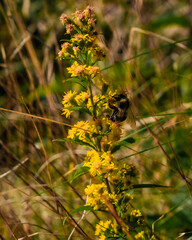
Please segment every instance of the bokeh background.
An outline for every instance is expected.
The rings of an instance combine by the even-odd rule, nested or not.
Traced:
[[[0,190],[0,239],[6,240],[11,239],[85,239],[76,231],[72,234],[73,228],[66,220],[66,215],[61,205],[71,213],[85,203],[84,190],[90,178],[86,175],[73,181],[73,177],[77,170],[76,166],[82,162],[87,149],[57,140],[66,137],[68,128],[62,123],[73,124],[79,120],[88,118],[83,114],[75,113],[70,120],[62,116],[62,94],[72,88],[78,91],[78,87],[64,81],[68,78],[66,68],[70,62],[58,60],[57,55],[60,49],[61,40],[65,38],[65,30],[58,19],[62,13],[70,15],[77,9],[83,9],[88,5],[93,6],[95,10],[97,19],[97,28],[101,36],[102,43],[106,50],[107,56],[106,60],[100,64],[105,80],[111,83],[111,89],[124,88],[131,95],[137,120],[137,128],[133,131],[126,122],[124,126],[124,135],[133,137],[134,141],[117,156],[136,164],[140,173],[138,183],[154,184],[154,188],[139,189],[134,193],[135,197],[134,203],[142,212],[149,227],[154,229],[161,239],[174,239],[183,234],[179,239],[189,239],[192,234],[191,166],[192,162],[191,116],[192,76],[192,0],[169,0],[165,1],[157,0],[82,1],[54,0],[1,0],[0,5]],[[79,223],[87,233],[94,237],[94,227],[98,218],[92,213],[86,213],[86,217]],[[81,218],[82,212],[74,212],[73,216],[77,221]],[[166,186],[170,188],[156,188],[155,184]],[[101,213],[97,214],[102,217]]]

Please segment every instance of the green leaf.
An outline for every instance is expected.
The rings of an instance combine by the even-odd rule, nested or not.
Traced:
[[[92,52],[90,51],[87,57],[87,66],[90,66],[91,64],[92,56]]]
[[[126,137],[128,138],[125,138],[119,141],[113,148],[111,152],[114,153],[119,150],[133,143],[135,143],[135,139],[130,137]]]
[[[96,150],[95,146],[94,146],[91,144],[81,140],[77,139],[76,140],[72,140],[70,141],[80,145],[87,146],[88,146]]]
[[[63,225],[64,225],[68,217],[67,215],[63,220]]]
[[[84,79],[80,78],[82,79],[76,78],[70,78],[66,80],[66,82],[70,81],[81,85],[81,86],[87,90],[87,83]]]
[[[91,144],[78,139],[72,139],[64,138],[62,139],[56,139],[53,141],[62,142],[67,142],[67,141],[81,145],[86,146],[88,146],[96,150],[95,146],[91,145]]]
[[[122,148],[123,147],[119,144],[117,144],[112,148],[111,152],[112,154],[116,152]]]
[[[82,168],[84,164],[83,161],[82,163],[75,166],[76,168],[77,169]]]
[[[72,106],[70,107],[65,107],[65,109],[67,109],[75,111],[80,111],[86,113],[90,114],[88,115],[93,115],[91,113],[87,108],[78,106]]]
[[[92,211],[93,209],[93,207],[89,206],[82,206],[78,208],[77,208],[71,212],[71,214],[78,213],[76,212],[81,212],[86,210],[87,211]]]
[[[76,179],[83,175],[87,174],[89,171],[89,167],[83,166],[79,168],[78,168],[74,175],[72,179],[72,182]]]
[[[127,144],[127,143],[131,144],[136,142],[136,138],[133,138],[128,136],[124,138],[119,141],[119,143],[123,144]],[[139,139],[141,139],[140,137]],[[137,139],[138,141],[138,138]]]
[[[60,139],[56,139],[52,140],[55,142],[63,142],[70,141],[68,139],[64,138]]]

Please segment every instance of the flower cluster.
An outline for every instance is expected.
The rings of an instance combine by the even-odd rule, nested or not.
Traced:
[[[77,77],[81,79],[82,78],[86,79],[85,80],[89,78],[90,76],[92,79],[97,76],[101,78],[102,80],[102,76],[99,68],[94,66],[90,66],[82,65],[78,64],[76,60],[72,65],[72,66],[67,68],[69,74],[71,74],[71,77]]]
[[[80,66],[79,69],[83,69],[87,59],[82,56],[87,56],[95,62],[99,61],[105,57],[105,53],[103,49],[98,45],[98,34],[95,27],[95,14],[93,8],[88,6],[84,11],[79,10],[75,12],[70,19],[66,14],[62,14],[60,18],[61,23],[66,26],[66,34],[70,35],[70,41],[64,43],[61,47],[59,54],[59,59],[69,59],[73,61],[79,60],[74,64]],[[85,63],[80,65],[80,62]],[[87,64],[90,65],[92,64]]]
[[[92,102],[90,98],[90,94],[88,92],[82,91],[79,94],[75,91],[68,91],[63,97],[63,102],[62,100],[63,108],[63,113],[61,114],[65,115],[66,118],[69,118],[73,112],[73,111],[77,110],[88,113],[90,116],[91,114],[92,116],[94,107],[93,108]],[[96,105],[95,117],[97,118],[101,116],[102,114],[108,107],[107,101],[105,97],[101,95],[95,95],[93,98],[93,102],[95,107]]]
[[[89,171],[92,176],[101,175],[102,175],[105,177],[107,177],[110,172],[111,172],[118,168],[116,167],[114,162],[115,158],[113,156],[110,152],[103,152],[103,154],[99,155],[99,153],[97,151],[93,150],[89,152],[88,151],[87,155],[84,160],[84,166],[85,166],[89,167]]]
[[[62,114],[66,116],[68,119],[73,111],[70,109],[72,106],[72,102],[73,102],[75,97],[77,94],[77,92],[75,91],[71,92],[73,91],[71,91],[67,92],[63,97],[63,99],[62,103],[65,107],[64,109],[63,107],[63,112]]]
[[[115,239],[118,239],[119,235],[118,232],[119,228],[115,220],[111,221],[112,220],[108,220],[104,222],[102,221],[101,221],[97,224],[95,234],[96,236],[100,236],[99,239],[99,240],[103,240],[107,239],[109,235]]]
[[[67,68],[70,77],[67,81],[72,81],[77,83],[81,85],[86,91],[78,93],[76,92],[71,92],[64,95],[62,103],[63,105],[63,113],[68,119],[74,110],[78,110],[89,113],[90,115],[94,115],[95,118],[102,114],[101,111],[107,109],[107,99],[101,95],[97,95],[93,96],[91,85],[92,82],[97,79],[99,80],[98,86],[104,81],[100,70],[98,66],[94,66],[97,62],[101,60],[105,55],[104,50],[99,46],[98,35],[97,31],[95,29],[95,14],[92,8],[88,6],[83,12],[79,10],[74,13],[72,18],[70,18],[63,13],[60,19],[62,24],[65,24],[66,28],[66,32],[67,36],[65,42],[61,45],[61,49],[58,54],[60,59],[66,59],[71,62],[71,66]]]
[[[103,184],[96,184],[88,185],[85,189],[85,194],[90,196],[89,197],[88,200],[87,205],[91,206],[95,209],[94,210],[102,209],[103,210],[108,210],[108,209],[105,204],[105,201],[108,200],[113,204],[117,204],[119,196],[117,194],[113,193],[109,193],[109,192],[105,183],[101,183]]]
[[[118,165],[118,170],[113,172],[110,177],[109,180],[111,184],[114,188],[117,193],[120,192],[125,191],[132,188],[132,184],[135,178],[136,178],[138,174],[138,170],[137,170],[136,166],[131,163],[124,163]]]
[[[96,129],[95,125],[90,122],[86,121],[79,121],[69,130],[67,138],[71,140],[79,143],[81,142],[85,144],[86,146],[86,142],[88,144],[92,144],[93,149],[95,145],[95,143],[94,138],[92,137],[95,132],[95,134],[97,133],[97,129]]]
[[[79,111],[89,114],[93,120],[87,121],[78,121],[68,132],[67,140],[90,148],[84,159],[83,167],[87,168],[92,179],[93,183],[85,188],[85,193],[88,197],[87,204],[95,210],[107,211],[119,217],[122,221],[116,222],[116,218],[106,221],[100,221],[96,226],[96,230],[95,234],[100,240],[109,239],[126,239],[126,231],[129,231],[131,235],[138,239],[143,239],[146,233],[142,231],[143,217],[140,211],[134,208],[132,203],[133,199],[132,194],[133,183],[138,174],[138,170],[133,164],[126,162],[122,163],[116,159],[113,153],[117,150],[122,148],[119,142],[121,135],[121,127],[120,123],[111,121],[107,114],[110,110],[108,104],[111,97],[118,93],[114,92],[108,90],[109,84],[105,82],[98,66],[94,66],[98,61],[102,60],[105,55],[104,50],[99,46],[98,35],[95,26],[95,14],[92,8],[88,6],[83,12],[79,10],[74,13],[71,18],[64,14],[60,18],[61,23],[65,25],[66,37],[59,53],[59,58],[69,60],[71,64],[67,69],[69,76],[68,80],[79,84],[83,90],[73,91],[66,92],[63,97],[63,113],[68,119],[74,111]],[[98,88],[93,92],[93,82]],[[110,205],[114,208],[112,212]]]
[[[143,231],[139,232],[139,233],[135,235],[135,239],[141,239],[145,240],[145,236],[143,235],[145,235],[144,231]]]

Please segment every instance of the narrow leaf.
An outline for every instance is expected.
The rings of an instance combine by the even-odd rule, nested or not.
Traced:
[[[87,57],[87,65],[90,66],[91,64],[92,56],[92,52],[90,51]]]
[[[96,150],[95,147],[96,146],[91,145],[91,144],[81,140],[77,139],[72,139],[64,138],[62,139],[56,139],[53,141],[60,142],[68,142],[66,141],[70,142],[85,146],[88,146]]]
[[[67,81],[73,82],[79,84],[84,88],[87,89],[87,84],[85,80],[84,79],[74,78],[68,78],[68,79],[64,81],[69,82]]]
[[[64,225],[68,217],[67,215],[63,220],[63,225]]]
[[[82,206],[78,208],[77,208],[71,212],[71,214],[78,213],[76,212],[81,212],[87,210],[88,211],[92,211],[93,209],[93,207],[89,206]]]
[[[114,153],[119,150],[129,145],[130,145],[130,144],[135,142],[135,139],[130,137],[126,137],[128,138],[125,138],[119,141],[113,148],[111,152]]]
[[[78,168],[73,177],[72,181],[73,181],[83,175],[87,174],[89,171],[89,167],[80,167],[82,168]]]
[[[72,106],[70,107],[66,107],[63,109],[67,109],[75,111],[80,111],[86,113],[90,114],[88,115],[93,115],[91,113],[87,108],[78,106]]]

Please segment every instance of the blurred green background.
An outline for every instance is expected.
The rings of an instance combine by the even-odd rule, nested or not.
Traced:
[[[2,0],[0,4],[0,184],[0,239],[85,239],[76,231],[69,237],[73,229],[65,218],[65,214],[57,201],[70,212],[83,205],[85,201],[84,188],[90,182],[87,174],[76,181],[71,180],[76,170],[75,166],[81,163],[86,152],[85,148],[55,141],[66,136],[68,128],[61,123],[73,124],[79,120],[87,118],[82,114],[75,113],[70,120],[61,116],[62,106],[62,94],[72,88],[78,90],[77,86],[64,82],[68,78],[66,68],[70,62],[57,60],[57,55],[61,44],[60,40],[65,38],[65,30],[58,19],[62,13],[70,15],[77,9],[83,9],[88,5],[93,6],[96,13],[98,30],[101,34],[102,45],[107,49],[107,59],[99,64],[107,81],[111,82],[111,88],[115,89],[120,86],[128,92],[132,97],[137,119],[137,130],[130,130],[128,123],[124,123],[124,134],[134,138],[134,142],[128,147],[117,153],[117,157],[124,158],[137,165],[140,172],[139,183],[159,184],[172,187],[166,188],[138,189],[135,193],[135,205],[141,210],[149,226],[154,228],[160,239],[176,239],[181,233],[185,233],[180,239],[189,239],[192,234],[191,174],[192,152],[191,124],[192,66],[192,0],[170,0],[166,1],[148,0],[91,1],[33,0]],[[93,213],[87,213],[86,217],[79,223],[90,236],[94,236],[94,227],[97,219]],[[81,217],[82,212],[73,214],[74,218],[78,221]],[[25,116],[16,112],[32,114],[34,117]],[[54,189],[58,196],[49,190]],[[45,183],[51,188],[46,190]],[[6,109],[16,111],[9,113]],[[101,219],[103,214],[97,213]],[[37,116],[44,118],[38,120]],[[58,121],[51,122],[46,119]]]

